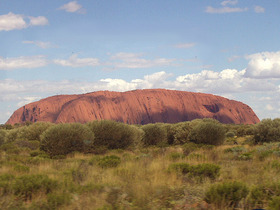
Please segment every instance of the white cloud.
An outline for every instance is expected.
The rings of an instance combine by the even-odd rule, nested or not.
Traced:
[[[280,51],[276,52],[265,52],[248,55],[246,58],[250,60],[246,69],[246,73],[245,76],[247,77],[260,78],[280,78]]]
[[[45,66],[48,63],[45,57],[40,55],[38,56],[24,56],[12,58],[6,58],[0,57],[0,70],[9,70],[25,68],[36,68]]]
[[[41,48],[45,49],[55,47],[54,45],[53,45],[49,42],[35,41],[23,41],[24,44],[33,44]]]
[[[14,14],[10,12],[11,13],[9,13],[5,15],[1,15],[0,18],[0,31],[4,30],[5,31],[16,30],[23,29],[27,27],[27,24],[24,19],[23,15],[20,15]]]
[[[48,23],[48,19],[46,17],[42,16],[35,17],[29,16],[30,21],[30,25],[33,26],[40,26],[47,25]]]
[[[0,17],[0,31],[7,31],[14,30],[18,30],[26,28],[30,26],[35,26],[46,25],[48,24],[48,20],[46,17],[42,16],[35,17],[29,16],[27,18],[23,15],[17,14],[11,12],[3,16],[2,14]],[[28,18],[29,22],[27,20]]]
[[[244,77],[246,71],[244,70],[239,71],[235,69],[225,69],[220,72],[216,72],[208,70],[204,70],[198,73],[182,75],[172,79],[173,75],[163,71],[144,76],[143,78],[136,78],[130,81],[126,81],[122,79],[105,78],[94,82],[72,81],[66,80],[54,82],[41,80],[29,81],[17,81],[9,79],[0,81],[0,96],[9,95],[8,99],[11,97],[16,96],[20,93],[26,93],[33,94],[37,93],[41,95],[50,94],[59,94],[84,93],[99,90],[103,90],[124,91],[136,89],[157,88],[164,88],[198,92],[201,92],[217,94],[228,94],[250,92],[276,92],[280,90],[277,84],[275,84],[269,80],[263,79],[260,83],[259,79],[249,78]]]
[[[269,104],[267,104],[265,108],[267,108],[265,109],[271,111],[274,110],[273,106],[272,106]]]
[[[194,44],[196,43],[182,43],[174,45],[175,48],[190,48],[196,45]]]
[[[116,60],[123,60],[125,61],[133,59],[139,59],[137,58],[143,55],[142,53],[129,53],[121,52],[119,53],[118,53],[114,55],[111,56],[111,59]]]
[[[264,91],[275,91],[279,88],[274,83],[268,80],[264,80],[260,83],[258,79],[248,78],[244,77],[245,70],[239,71],[235,69],[225,69],[220,72],[216,72],[207,70],[203,70],[202,72],[194,74],[187,74],[183,76],[179,76],[176,80],[178,83],[174,83],[175,86],[180,89],[183,90],[195,91],[220,94],[231,93],[253,92]]]
[[[214,8],[210,6],[209,5],[206,9],[206,13],[216,14],[231,13],[244,12],[248,11],[248,8],[231,7],[230,7]]]
[[[124,80],[120,79],[114,79],[108,78],[106,79],[101,79],[100,81],[102,84],[103,82],[102,87],[107,87],[104,89],[108,90],[119,91],[123,91],[132,90],[137,88],[137,83],[133,82],[128,82]]]
[[[92,67],[100,65],[99,60],[96,58],[80,58],[76,57],[79,55],[75,54],[72,54],[74,55],[70,56],[68,60],[56,59],[55,58],[54,63],[62,66],[77,67],[92,66]]]
[[[262,7],[260,6],[255,6],[254,9],[255,12],[258,13],[264,13],[265,11],[266,10]]]
[[[39,101],[37,100],[41,99],[41,97],[35,96],[25,96],[27,97],[23,97],[21,98],[20,96],[19,100],[20,100],[17,104],[18,107],[20,107],[33,102],[35,101]]]
[[[203,92],[209,92],[211,93],[216,92],[221,93],[236,92],[240,88],[242,76],[245,73],[242,71],[238,71],[234,69],[227,69],[220,72],[216,72],[208,70],[203,70],[202,72],[193,74],[185,74],[187,75],[177,77],[176,80],[179,84],[177,85],[183,87],[188,90],[193,90]]]
[[[75,81],[66,80],[58,81],[34,80],[27,81],[23,81],[10,79],[0,80],[0,99],[7,101],[18,101],[19,104],[22,101],[31,101],[39,99],[39,97],[33,95],[38,95],[42,96],[45,95],[68,94],[72,94],[85,93],[100,90],[123,91],[133,90],[135,89],[156,88],[160,87],[163,88],[167,84],[171,87],[168,80],[172,75],[162,71],[163,72],[156,72],[156,73],[144,76],[142,79],[135,79],[130,81],[126,81],[121,79],[115,79],[109,78],[101,79],[98,81],[93,82]]]
[[[226,0],[222,2],[221,3],[222,6],[231,5],[236,5],[238,2],[238,0]]]
[[[77,1],[72,1],[70,2],[66,4],[65,4],[58,9],[63,10],[64,10],[68,12],[75,13],[84,13],[87,11],[81,6],[83,5],[78,4]]]
[[[146,68],[164,66],[170,66],[175,60],[176,59],[159,58],[151,60],[150,60],[143,58],[142,57],[143,54],[128,53],[120,52],[115,55],[111,56],[111,60],[119,60],[118,62],[108,63],[109,66],[113,66],[115,68],[129,68],[133,69],[140,68]]]

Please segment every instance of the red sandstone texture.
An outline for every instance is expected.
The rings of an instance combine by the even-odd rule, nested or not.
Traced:
[[[78,122],[83,123],[94,120],[108,119],[133,124],[143,124],[159,122],[170,123],[175,123],[184,121],[188,121],[199,118],[213,118],[218,120],[223,123],[248,124],[258,123],[259,119],[251,108],[247,105],[240,102],[209,94],[182,91],[159,89],[148,89],[144,90],[137,90],[125,92],[121,92],[101,91],[78,95],[61,95],[49,97],[26,105],[16,110],[7,122],[9,124],[22,123],[26,121],[36,122],[39,121],[46,121],[55,123]]]

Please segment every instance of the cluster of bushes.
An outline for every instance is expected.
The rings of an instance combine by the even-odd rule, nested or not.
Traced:
[[[265,119],[256,125],[254,133],[254,139],[255,143],[274,142],[279,142],[280,140],[280,118],[277,118],[273,120],[269,119]]]
[[[173,124],[169,124],[159,123],[143,125],[144,126],[128,125],[123,123],[107,120],[95,121],[84,124],[77,123],[55,124],[39,122],[33,124],[27,123],[23,126],[18,125],[13,127],[6,125],[0,127],[0,145],[3,150],[13,153],[17,153],[22,148],[33,150],[41,150],[46,152],[52,157],[59,155],[65,155],[72,152],[77,151],[85,153],[99,153],[108,149],[126,149],[153,145],[162,147],[168,145],[184,145],[184,153],[187,154],[199,148],[199,145],[221,145],[226,139],[233,139],[237,136],[251,135],[254,143],[276,142],[280,140],[280,119],[267,119],[262,121],[256,125],[224,125],[213,119],[197,119],[192,121]]]
[[[95,121],[85,124],[75,123],[55,124],[39,122],[33,124],[29,123],[24,126],[17,126],[12,129],[0,129],[0,144],[4,150],[8,150],[15,153],[21,148],[32,150],[40,150],[45,152],[52,157],[57,157],[62,155],[66,155],[75,151],[86,153],[99,153],[108,149],[127,149],[153,145],[162,147],[173,144],[183,144],[191,142],[195,144],[204,144],[217,145],[222,144],[225,137],[225,130],[222,124],[215,120],[211,119],[201,119],[188,122],[169,124],[159,123],[140,126],[130,125],[118,122],[107,120]]]
[[[0,184],[2,196],[9,193],[13,193],[13,194],[23,198],[26,201],[31,200],[33,195],[40,193],[48,194],[49,193],[57,187],[57,182],[49,178],[45,175],[36,174],[32,175],[23,175],[15,178],[13,175],[7,174],[3,174],[1,175],[0,176]]]
[[[206,191],[204,199],[207,203],[212,204],[218,208],[222,208],[226,207],[231,209],[240,208],[241,202],[244,209],[251,209],[256,206],[258,209],[262,209],[266,206],[269,206],[269,209],[280,209],[280,187],[279,183],[273,183],[262,185],[255,186],[250,189],[245,183],[235,181],[231,182],[229,181],[227,182],[214,184]]]
[[[227,182],[223,183],[213,184],[208,190],[205,195],[205,201],[209,203],[214,205],[219,208],[225,207],[230,208],[237,208],[239,203],[241,200],[246,198],[249,192],[249,189],[246,184],[239,182]]]

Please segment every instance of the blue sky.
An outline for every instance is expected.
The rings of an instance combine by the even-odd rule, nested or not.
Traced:
[[[124,91],[149,88],[162,88],[209,93],[244,102],[253,108],[260,119],[280,117],[280,4],[279,0],[183,0],[85,0],[71,1],[63,0],[55,1],[33,0],[0,0],[0,123],[5,123],[14,111],[25,104],[58,94],[76,94],[102,90]]]

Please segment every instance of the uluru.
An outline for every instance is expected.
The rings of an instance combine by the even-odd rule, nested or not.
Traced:
[[[78,122],[83,123],[95,120],[108,119],[131,124],[144,124],[160,122],[169,123],[175,123],[184,121],[188,121],[199,118],[213,118],[223,123],[246,124],[254,124],[259,122],[259,119],[251,108],[247,105],[241,102],[210,94],[172,90],[160,89],[146,89],[142,90],[136,90],[124,92],[100,91],[76,95],[58,95],[46,98],[39,101],[28,104],[20,108],[14,112],[7,122],[7,124],[23,123],[27,121],[35,122],[42,121],[57,123]]]

